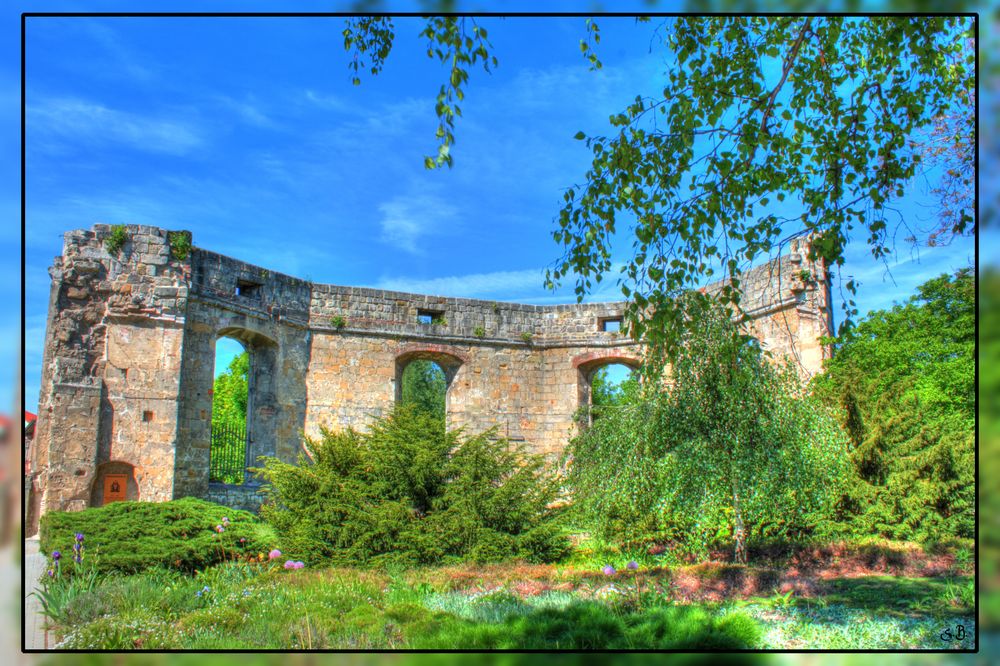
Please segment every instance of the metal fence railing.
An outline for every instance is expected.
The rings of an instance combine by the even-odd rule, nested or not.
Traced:
[[[213,424],[211,435],[210,462],[210,481],[220,482],[230,484],[242,484],[245,478],[247,442],[246,427],[234,424]]]

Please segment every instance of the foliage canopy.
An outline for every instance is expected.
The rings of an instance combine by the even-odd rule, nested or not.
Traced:
[[[576,135],[592,150],[593,159],[584,184],[567,190],[554,237],[565,253],[550,274],[552,281],[575,275],[577,295],[582,298],[612,269],[612,247],[617,225],[630,224],[634,253],[621,270],[622,293],[631,300],[628,311],[632,333],[669,350],[681,337],[690,318],[679,295],[713,274],[725,281],[717,300],[738,311],[742,270],[777,249],[790,234],[811,234],[811,255],[831,266],[843,265],[845,246],[853,233],[863,233],[876,260],[889,255],[895,226],[907,224],[891,207],[918,172],[922,156],[909,143],[954,108],[967,103],[973,90],[974,56],[961,39],[970,36],[970,20],[941,17],[681,17],[672,22],[663,42],[675,59],[661,96],[638,96],[624,112],[610,117],[614,132],[607,136]],[[946,232],[959,235],[974,230],[970,198]],[[975,127],[965,114],[955,126],[958,139],[971,146]]]
[[[423,359],[416,359],[407,364],[402,373],[401,400],[401,405],[411,405],[415,410],[430,414],[441,422],[443,428],[445,418],[447,385],[445,373],[438,364],[432,361]]]
[[[687,306],[699,314],[692,322],[694,330],[678,354],[668,386],[602,418],[570,444],[572,459],[570,481],[584,514],[603,536],[619,541],[661,540],[673,542],[679,549],[702,555],[709,543],[734,539],[736,561],[744,561],[748,538],[795,537],[811,532],[827,520],[845,471],[846,438],[835,420],[803,392],[792,369],[775,366],[753,338],[742,334],[724,309],[698,294]]]
[[[826,362],[826,372],[814,379],[814,392],[839,408],[852,442],[851,462],[857,480],[848,485],[843,501],[843,528],[853,533],[877,534],[896,539],[924,541],[974,537],[975,520],[974,447],[975,409],[975,284],[973,270],[965,268],[954,275],[941,275],[920,286],[916,295],[889,310],[872,312],[854,329],[837,339],[835,356]]]
[[[731,310],[740,310],[742,270],[774,252],[793,235],[811,234],[813,255],[831,266],[842,266],[847,242],[860,233],[876,260],[890,255],[897,228],[906,226],[908,237],[941,243],[956,235],[974,232],[969,161],[975,143],[973,18],[897,15],[868,17],[820,16],[686,16],[670,18],[655,33],[669,66],[661,92],[638,95],[622,112],[611,115],[609,134],[576,133],[593,155],[583,183],[567,188],[553,236],[564,252],[546,277],[550,286],[571,279],[581,300],[616,268],[615,246],[632,241],[632,254],[618,274],[632,334],[671,355],[691,319],[679,295],[714,276],[725,281],[716,298]],[[421,34],[428,42],[427,55],[450,66],[436,101],[438,154],[424,159],[428,169],[451,164],[454,129],[472,67],[498,64],[485,29],[470,17],[429,17]],[[373,74],[383,67],[396,34],[391,18],[351,18],[344,32],[355,84],[367,57]],[[942,171],[935,193],[942,201],[942,224],[932,230],[911,229],[893,207],[923,168],[922,161]],[[598,24],[588,18],[579,48],[592,69],[600,69]],[[851,300],[845,301],[847,321],[856,313]],[[844,286],[851,297],[856,286],[849,280]]]

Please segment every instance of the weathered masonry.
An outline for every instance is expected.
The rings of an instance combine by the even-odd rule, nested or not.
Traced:
[[[361,428],[393,408],[405,364],[419,357],[436,361],[447,375],[447,421],[476,431],[498,424],[500,433],[548,455],[557,456],[572,434],[574,413],[589,400],[589,376],[608,363],[641,364],[642,348],[613,330],[623,303],[541,306],[430,296],[310,283],[188,245],[191,235],[147,226],[128,226],[124,246],[113,255],[105,248],[111,226],[67,232],[63,252],[53,265],[38,421],[31,457],[35,483],[35,516],[47,510],[76,510],[102,503],[108,478],[126,498],[157,501],[192,495],[243,507],[258,504],[254,484],[226,485],[209,482],[211,415],[215,344],[222,335],[238,338],[250,352],[252,393],[248,410],[248,458],[265,455],[293,461],[303,449],[301,434],[318,435],[320,426]],[[830,331],[828,282],[823,267],[809,262],[802,242],[792,242],[790,253],[745,275],[747,302],[758,337],[775,353],[794,355],[806,371],[818,371],[825,352],[818,339]]]

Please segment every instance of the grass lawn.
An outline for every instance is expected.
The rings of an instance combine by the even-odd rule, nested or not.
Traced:
[[[945,578],[876,576],[822,579],[807,593],[791,591],[759,596],[732,595],[721,600],[682,600],[677,581],[707,574],[705,568],[649,569],[606,576],[598,570],[548,565],[470,565],[384,572],[337,568],[291,570],[229,562],[190,576],[161,568],[127,576],[108,575],[57,600],[51,607],[60,648],[97,649],[408,649],[412,648],[553,649],[831,648],[906,649],[971,648],[974,631],[972,577],[963,574]],[[966,640],[943,642],[939,636],[950,626],[953,636],[958,625],[964,626]]]

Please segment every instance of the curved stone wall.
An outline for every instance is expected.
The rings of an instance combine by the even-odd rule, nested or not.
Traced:
[[[182,256],[175,232],[147,226],[128,226],[126,247],[113,257],[104,246],[110,226],[67,232],[62,255],[53,264],[38,424],[30,460],[42,491],[42,509],[76,510],[92,504],[100,467],[112,461],[133,465],[138,498],[155,501],[192,495],[252,508],[257,502],[254,486],[220,486],[208,482],[211,399],[216,340],[224,334],[240,339],[250,352],[252,394],[248,425],[251,453],[293,461],[303,449],[301,435],[316,436],[320,427],[361,429],[393,408],[401,368],[412,358],[436,359],[449,376],[448,423],[476,431],[497,425],[501,434],[555,459],[574,432],[573,414],[587,399],[589,374],[606,362],[641,363],[642,347],[618,333],[605,331],[602,322],[622,316],[623,302],[545,306],[423,295],[312,283],[195,247]],[[827,278],[821,266],[808,262],[804,245],[793,242],[789,253],[744,275],[748,304],[758,336],[771,351],[796,357],[805,373],[819,371],[825,352],[818,339],[830,332]]]

